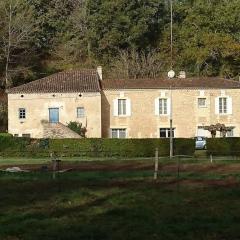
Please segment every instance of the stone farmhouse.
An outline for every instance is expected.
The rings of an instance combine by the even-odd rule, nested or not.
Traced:
[[[232,131],[227,133],[228,137],[240,137],[240,82],[218,78],[187,78],[183,75],[177,78],[169,79],[102,79],[102,68],[98,66],[97,70],[84,70],[61,72],[8,90],[8,131],[15,136],[22,136],[36,138],[81,138],[78,134],[69,129],[66,125],[71,121],[78,122],[87,128],[86,137],[91,138],[164,138],[170,136],[169,120],[172,112],[174,137],[190,138],[196,136],[210,136],[209,132],[204,130],[204,126],[219,123],[234,127]]]

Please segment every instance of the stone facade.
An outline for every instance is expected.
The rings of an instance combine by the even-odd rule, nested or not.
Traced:
[[[220,123],[230,127],[234,127],[232,132],[228,132],[228,136],[240,137],[240,82],[220,78],[146,79],[103,79],[101,66],[96,70],[77,70],[58,73],[8,90],[8,132],[17,136],[30,136],[34,138],[50,137],[57,138],[80,138],[65,126],[71,121],[82,123],[82,126],[87,128],[86,138],[95,138],[123,137],[132,138],[150,138],[169,137],[170,131],[170,116],[172,116],[174,132],[174,137],[187,138],[198,136],[210,136],[209,132],[204,130],[204,126]],[[82,109],[84,113],[77,114],[77,107]]]
[[[86,136],[90,138],[93,137],[101,138],[101,93],[87,93],[58,93],[50,94],[52,93],[20,94],[8,94],[8,132],[14,135],[22,136],[29,133],[32,138],[39,138],[46,137],[46,132],[51,130],[45,128],[46,124],[49,120],[49,108],[59,108],[59,122],[66,126],[71,121],[77,121],[87,127],[87,131]],[[67,134],[64,129],[58,131],[58,137],[69,137],[69,138],[74,137],[72,133]],[[85,116],[81,118],[77,118],[77,107],[83,107],[85,111]],[[26,119],[19,119],[19,109],[23,107],[26,111]]]
[[[170,116],[170,111],[163,115],[156,114],[156,107],[155,103],[157,98],[166,98],[169,102],[172,97],[172,104],[168,104],[168,108],[172,109],[173,128],[175,128],[174,136],[177,137],[190,138],[199,135],[211,136],[210,134],[202,129],[203,126],[219,123],[225,124],[227,126],[234,126],[233,136],[240,137],[240,98],[238,89],[175,89],[170,91],[169,89],[156,89],[128,90],[105,90],[102,97],[102,137],[111,137],[111,129],[126,129],[127,137],[130,138],[156,138],[160,137],[160,128],[164,129],[169,128]],[[114,101],[117,99],[129,99],[130,103],[131,113],[127,116],[114,116]],[[216,109],[220,106],[218,101],[219,97],[227,98],[228,104],[227,106],[228,112],[222,114]],[[204,107],[198,105],[199,98],[204,98],[206,103]]]

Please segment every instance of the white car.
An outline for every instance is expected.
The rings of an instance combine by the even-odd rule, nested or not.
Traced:
[[[206,137],[198,136],[195,138],[195,148],[198,149],[206,149],[207,145],[206,147]]]

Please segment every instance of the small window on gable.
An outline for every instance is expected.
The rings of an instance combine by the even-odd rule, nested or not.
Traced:
[[[77,118],[81,118],[85,117],[85,111],[84,107],[78,107],[77,110]]]
[[[19,108],[19,119],[26,119],[26,109],[24,108]]]
[[[198,106],[199,108],[206,107],[206,98],[198,98]]]

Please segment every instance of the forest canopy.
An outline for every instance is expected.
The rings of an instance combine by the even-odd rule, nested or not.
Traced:
[[[124,77],[135,78],[147,76],[152,77],[158,77],[167,72],[171,67],[170,42],[170,8],[168,0],[47,0],[0,0],[0,78],[2,87],[9,87],[27,82],[50,74],[54,72],[75,68],[89,68],[104,65],[105,73],[108,77]],[[185,70],[190,76],[219,76],[238,79],[240,70],[240,0],[173,0],[173,67],[176,71]]]

